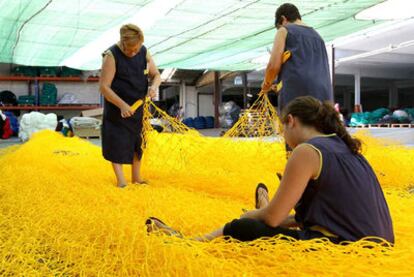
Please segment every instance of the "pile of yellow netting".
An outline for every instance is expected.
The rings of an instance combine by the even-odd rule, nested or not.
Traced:
[[[368,275],[387,276],[391,275],[406,276],[414,271],[414,195],[411,191],[414,183],[414,150],[402,146],[386,144],[365,134],[358,135],[365,141],[364,153],[374,168],[383,187],[392,215],[396,238],[395,248],[386,249],[369,242],[363,241],[348,245],[334,245],[326,241],[289,241],[278,238],[242,243],[220,239],[207,243],[156,235],[147,236],[144,222],[148,216],[157,216],[189,237],[210,231],[239,216],[243,208],[252,209],[254,205],[254,190],[258,182],[265,182],[273,194],[279,183],[275,172],[283,172],[285,161],[284,143],[268,135],[266,139],[252,139],[249,134],[232,131],[221,138],[206,138],[169,117],[151,103],[146,103],[146,122],[155,115],[165,131],[158,133],[147,124],[145,138],[146,147],[143,162],[143,175],[151,183],[146,186],[130,185],[124,189],[117,188],[110,164],[102,158],[100,148],[80,138],[66,138],[55,132],[45,131],[36,134],[25,144],[0,151],[0,275],[45,276],[271,276],[283,275],[296,276],[325,275],[355,276]],[[260,114],[267,109],[265,104],[253,111]],[[267,130],[261,122],[255,130]],[[240,130],[247,130],[245,126],[235,125]],[[258,131],[253,135],[264,135]]]

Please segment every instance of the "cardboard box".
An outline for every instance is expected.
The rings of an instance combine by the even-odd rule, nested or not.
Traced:
[[[92,117],[97,119],[102,120],[103,112],[103,108],[99,108],[95,109],[91,109],[82,111],[81,114],[84,117]]]
[[[101,138],[101,129],[91,128],[81,128],[73,127],[73,131],[74,135],[83,138]]]

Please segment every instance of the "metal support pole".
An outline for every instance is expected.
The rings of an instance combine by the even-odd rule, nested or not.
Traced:
[[[246,109],[247,107],[247,100],[248,86],[247,81],[248,83],[247,77],[247,73],[245,72],[244,71],[242,75],[243,87],[243,109]]]
[[[215,124],[215,128],[219,128],[219,106],[221,103],[222,95],[221,91],[220,72],[216,71],[214,73],[214,101],[214,112]]]
[[[360,112],[362,111],[361,102],[361,85],[360,78],[361,80],[360,71],[359,69],[354,75],[354,82],[355,80],[354,87],[355,100],[354,103],[354,111],[356,112]]]

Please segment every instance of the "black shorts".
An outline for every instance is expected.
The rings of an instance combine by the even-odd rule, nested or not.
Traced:
[[[238,240],[243,241],[252,241],[256,239],[263,238],[268,238],[273,237],[278,235],[282,235],[290,237],[299,240],[308,240],[318,238],[328,238],[331,242],[336,243],[340,242],[335,239],[326,237],[321,233],[316,231],[308,230],[297,230],[279,227],[272,227],[267,225],[259,220],[244,218],[245,219],[236,219],[226,224],[223,231],[224,236],[229,236]]]

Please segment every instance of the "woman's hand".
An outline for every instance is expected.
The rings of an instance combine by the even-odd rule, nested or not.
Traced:
[[[121,108],[121,114],[122,118],[127,118],[133,115],[134,113],[131,108],[130,105],[129,105],[125,103]]]
[[[154,89],[151,85],[151,87],[149,87],[148,92],[148,96],[152,99],[154,99],[155,98],[157,93],[155,87]]]

